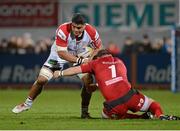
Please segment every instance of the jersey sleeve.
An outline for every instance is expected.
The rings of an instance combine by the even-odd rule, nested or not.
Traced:
[[[100,48],[102,44],[102,42],[100,38],[99,34],[95,28],[89,24],[86,25],[86,30],[90,37],[91,37],[93,45],[95,48]]]
[[[89,63],[81,64],[80,66],[83,74],[84,73],[92,73],[93,72],[92,67],[92,62],[87,62]]]
[[[56,43],[57,51],[67,51],[67,42],[68,32],[66,30],[64,26],[60,26],[56,31],[56,35],[55,39],[56,37],[55,41]]]
[[[94,43],[97,48],[100,48],[102,44],[102,42],[100,38],[100,36]]]

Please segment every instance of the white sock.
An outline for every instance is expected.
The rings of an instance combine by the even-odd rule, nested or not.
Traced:
[[[29,97],[25,100],[24,104],[25,104],[31,107],[33,103],[33,99],[32,101],[31,97]]]

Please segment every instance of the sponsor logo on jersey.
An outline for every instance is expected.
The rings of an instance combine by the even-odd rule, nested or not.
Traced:
[[[123,80],[123,78],[121,77],[116,77],[116,78],[109,80],[105,81],[106,86],[116,83]]]

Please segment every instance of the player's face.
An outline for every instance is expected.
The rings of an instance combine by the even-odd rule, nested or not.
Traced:
[[[85,25],[72,23],[72,32],[73,32],[75,36],[77,36],[81,35],[85,28]]]

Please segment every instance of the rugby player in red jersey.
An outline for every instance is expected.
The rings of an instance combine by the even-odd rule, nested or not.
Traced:
[[[62,70],[65,63],[69,62],[78,64],[79,65],[82,63],[88,62],[99,49],[101,49],[102,45],[101,40],[97,31],[93,26],[87,23],[85,23],[85,19],[82,14],[78,13],[77,13],[73,15],[71,22],[63,23],[65,24],[60,25],[56,31],[56,38],[51,48],[51,51],[48,58],[44,64],[41,69],[38,77],[34,84],[32,86],[29,93],[27,98],[24,103],[20,104],[16,106],[12,109],[12,112],[17,113],[30,109],[35,99],[41,92],[43,88],[48,82],[48,81],[52,79],[54,71],[60,69]],[[88,108],[91,96],[91,93],[87,92],[85,86],[93,81],[92,76],[86,73],[87,74],[80,74],[78,75],[80,79],[82,79],[83,83],[83,87],[81,95],[82,100],[81,105],[81,118],[90,118],[88,111]],[[92,49],[92,52],[86,49],[88,48]]]
[[[87,63],[85,63],[79,66],[69,68],[65,70],[61,71],[55,71],[54,74],[54,78],[56,78],[60,76],[67,76],[76,74],[81,73],[93,73],[98,84],[99,89],[103,96],[105,100],[104,104],[104,108],[102,112],[102,117],[104,118],[117,119],[147,119],[150,117],[147,113],[151,113],[151,117],[154,116],[152,117],[158,118],[162,120],[179,120],[180,118],[175,116],[164,115],[161,107],[159,103],[148,97],[143,94],[135,89],[132,88],[130,83],[128,82],[127,75],[127,70],[124,64],[119,58],[115,57],[114,57],[106,50],[100,50],[95,57],[95,60],[93,60]],[[96,86],[92,84],[89,84],[88,89],[89,90],[93,90]],[[139,111],[144,113],[140,115],[133,113],[128,113],[128,111],[137,112]]]

